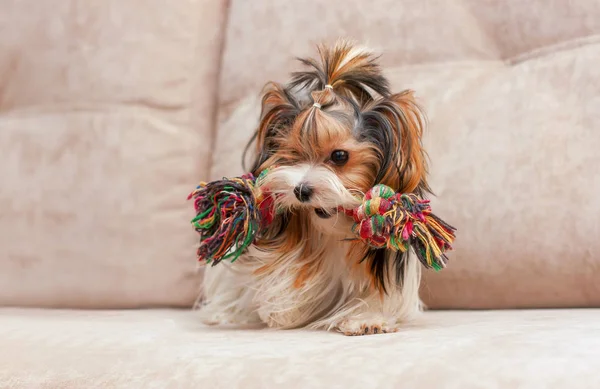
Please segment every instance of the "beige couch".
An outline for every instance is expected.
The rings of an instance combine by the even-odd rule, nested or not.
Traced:
[[[600,305],[600,178],[600,2],[549,0],[366,1],[190,0],[4,0],[0,12],[0,303],[0,382],[0,388],[312,388],[600,388]],[[242,173],[240,152],[257,121],[259,90],[267,80],[283,80],[297,65],[293,57],[313,54],[315,42],[330,42],[341,36],[357,39],[383,54],[381,60],[395,89],[414,88],[428,114],[430,124],[425,140],[431,159],[431,182],[437,196],[433,201],[436,211],[460,229],[449,269],[426,273],[421,295],[432,310],[397,333],[355,338],[323,332],[204,328],[189,310],[199,292],[201,276],[193,255],[197,237],[188,224],[192,211],[185,198],[198,180]]]

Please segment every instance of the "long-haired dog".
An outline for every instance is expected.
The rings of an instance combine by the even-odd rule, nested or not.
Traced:
[[[271,168],[266,180],[271,191],[277,194],[278,207],[284,210],[270,226],[265,236],[254,244],[244,256],[234,263],[207,268],[200,310],[204,322],[210,324],[238,324],[262,322],[277,328],[308,327],[334,329],[348,335],[356,335],[395,331],[399,323],[420,310],[419,289],[420,267],[414,256],[371,247],[351,239],[351,218],[337,211],[338,207],[352,208],[358,204],[357,199],[376,184],[383,183],[400,192],[411,192],[423,195],[428,193],[426,156],[421,143],[424,118],[410,91],[393,94],[373,54],[345,42],[340,42],[332,48],[319,47],[320,60],[301,59],[307,70],[293,73],[289,84],[268,83],[264,92],[259,126],[250,143],[256,145],[256,157],[251,170],[255,175],[266,168]]]

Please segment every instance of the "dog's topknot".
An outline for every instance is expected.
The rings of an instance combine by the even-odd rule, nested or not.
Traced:
[[[292,78],[289,85],[290,88],[306,89],[310,92],[317,92],[322,91],[324,96],[323,103],[327,104],[328,88],[340,96],[356,99],[362,105],[377,98],[377,95],[384,97],[391,95],[388,81],[382,74],[381,67],[376,63],[377,57],[364,48],[355,45],[347,41],[340,40],[332,48],[321,45],[317,46],[320,61],[310,58],[299,58],[299,61],[306,65],[309,69],[292,73]],[[316,98],[315,102],[322,99]]]

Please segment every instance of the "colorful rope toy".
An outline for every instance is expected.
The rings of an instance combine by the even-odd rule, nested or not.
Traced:
[[[407,252],[411,246],[422,264],[427,268],[441,269],[446,266],[447,258],[445,252],[452,249],[451,244],[454,240],[455,229],[432,213],[429,200],[419,199],[417,195],[395,193],[391,187],[379,184],[367,192],[360,206],[352,210],[343,210],[348,214],[352,216],[355,223],[352,228],[353,233],[370,246],[376,248],[386,248],[396,251]]]
[[[192,193],[188,196],[188,200],[194,198],[196,217],[192,219],[191,223],[200,236],[200,244],[197,250],[197,257],[215,265],[225,259],[232,258],[232,262],[239,258],[253,242],[261,227],[272,222],[274,216],[273,197],[264,195],[257,184],[268,171],[264,170],[257,178],[250,174],[235,178],[219,180],[211,182],[201,182]]]
[[[193,198],[196,216],[191,223],[200,236],[200,242],[197,252],[198,258],[214,265],[225,259],[231,258],[232,262],[239,258],[254,241],[262,229],[273,221],[275,213],[273,197],[260,189],[260,180],[268,173],[266,169],[256,179],[251,173],[241,177],[210,182],[201,182],[189,196],[188,200]],[[376,185],[365,196],[361,205],[354,209],[339,209],[355,219],[352,231],[356,237],[371,247],[379,249],[384,248],[404,252],[412,248],[420,261],[425,267],[439,270],[445,267],[448,259],[445,252],[452,249],[451,245],[455,238],[455,228],[451,226],[433,214],[428,200],[420,199],[417,195],[395,193],[392,188],[384,185]]]

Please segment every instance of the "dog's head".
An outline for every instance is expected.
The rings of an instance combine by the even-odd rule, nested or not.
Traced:
[[[375,184],[381,183],[401,192],[413,192],[421,194],[429,189],[426,180],[427,168],[425,153],[422,147],[423,116],[410,91],[392,94],[374,55],[343,41],[332,48],[319,47],[320,60],[300,59],[310,69],[295,73],[287,85],[268,83],[263,96],[260,124],[254,137],[257,155],[252,168],[255,175],[266,168],[271,168],[268,180],[270,191],[277,193],[280,207],[296,211],[306,210],[321,218],[328,218],[340,207],[352,208],[364,193]]]

